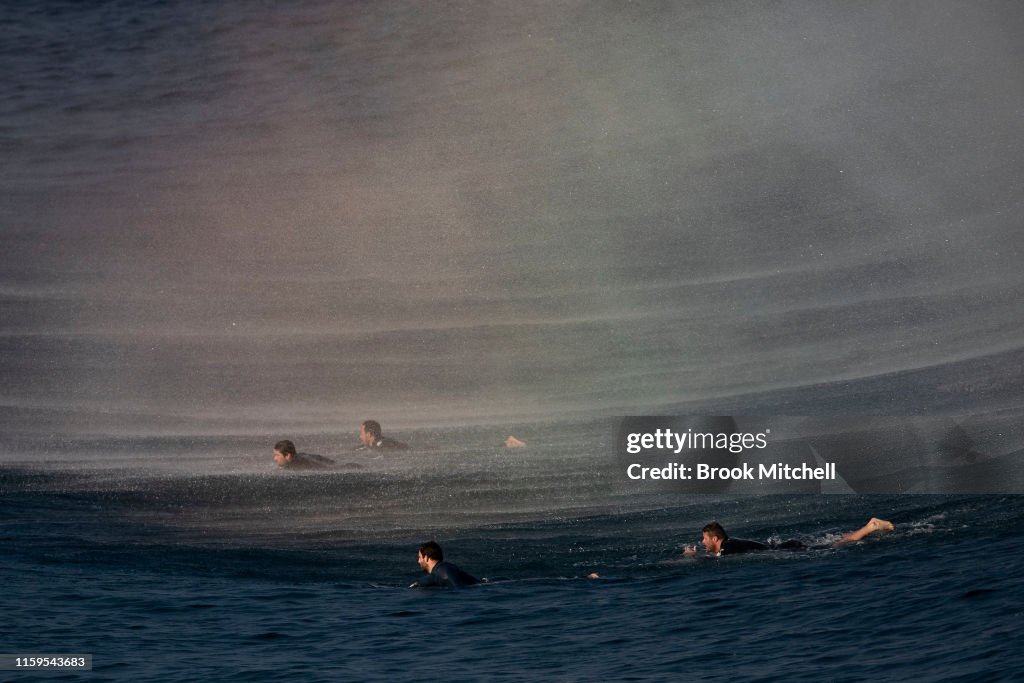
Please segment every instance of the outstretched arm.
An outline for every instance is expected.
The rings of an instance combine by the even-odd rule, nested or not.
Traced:
[[[893,523],[889,521],[876,518],[871,518],[863,527],[855,531],[843,534],[842,538],[833,545],[839,545],[847,543],[856,542],[875,532],[888,531],[892,531],[894,527]]]

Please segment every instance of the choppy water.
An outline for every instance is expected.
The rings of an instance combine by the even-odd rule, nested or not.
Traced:
[[[665,679],[692,675],[712,680],[780,678],[788,680],[1014,680],[1024,673],[1019,664],[1024,512],[1021,496],[699,496],[626,489],[610,484],[605,458],[583,448],[565,448],[554,466],[551,448],[508,451],[480,447],[407,454],[394,461],[368,459],[361,470],[299,473],[275,470],[268,457],[238,466],[241,471],[198,474],[128,467],[48,471],[8,468],[0,472],[0,536],[5,547],[0,572],[5,588],[2,640],[9,651],[61,650],[94,654],[94,671],[81,680],[365,680],[408,679],[425,667],[455,678],[592,680],[596,678]],[[700,526],[716,517],[736,536],[766,541],[790,538],[825,544],[874,515],[890,517],[897,531],[845,548],[684,560],[680,548],[696,541]],[[451,561],[495,582],[455,592],[404,589],[418,574],[414,548],[428,537],[441,540]]]
[[[623,484],[611,458],[609,415],[966,415],[973,442],[956,440],[956,453],[1020,459],[1024,276],[1019,266],[1024,126],[1024,12],[1012,4],[618,3],[162,2],[3,3],[0,11],[0,397],[1,650],[50,646],[95,653],[96,671],[82,680],[404,679],[425,668],[453,678],[592,678],[1019,679],[1020,499],[1013,497],[692,497]],[[740,536],[828,538],[876,513],[899,522],[896,534],[839,551],[690,564],[673,558],[713,516]],[[359,469],[297,474],[274,471],[268,445],[286,436],[308,451],[341,456],[363,418],[375,418],[418,449]],[[414,573],[413,547],[433,535],[470,571],[509,580],[454,594],[400,591]],[[975,474],[989,491],[1006,482],[1002,466]],[[508,432],[531,442],[524,452],[499,448]],[[610,578],[592,582],[575,578],[594,568]]]

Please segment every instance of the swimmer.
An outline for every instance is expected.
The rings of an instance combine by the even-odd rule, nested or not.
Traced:
[[[409,448],[407,444],[398,441],[387,437],[383,436],[380,423],[374,420],[366,420],[361,424],[360,429],[359,436],[361,443],[355,450],[359,451],[374,450],[405,450]]]
[[[724,555],[765,550],[782,549],[806,549],[809,547],[796,540],[789,540],[779,544],[773,545],[742,539],[730,538],[722,526],[717,522],[711,522],[702,529],[702,542],[708,555],[716,557]],[[872,517],[865,525],[856,531],[845,533],[840,540],[834,543],[832,547],[848,543],[856,542],[875,532],[891,531],[895,528],[892,522]],[[697,554],[697,546],[685,546],[683,554],[689,557]],[[813,550],[819,546],[811,546]]]
[[[289,440],[281,440],[274,445],[274,461],[280,468],[306,469],[325,468],[335,464],[333,460],[320,455],[301,453],[297,453],[294,443]]]
[[[479,583],[479,580],[463,571],[453,564],[443,560],[443,552],[440,545],[433,541],[429,541],[419,546],[417,559],[420,568],[427,574],[408,586],[412,588],[436,586],[441,587],[458,588]]]
[[[510,448],[521,448],[527,446],[526,442],[519,439],[512,435],[509,435],[505,441],[505,447]]]

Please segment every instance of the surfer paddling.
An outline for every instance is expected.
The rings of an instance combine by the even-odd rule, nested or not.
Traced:
[[[374,420],[366,420],[360,424],[359,438],[361,443],[355,450],[359,451],[374,450],[405,450],[409,448],[407,444],[384,436],[382,430],[380,423]]]
[[[420,568],[427,574],[411,584],[409,588],[429,587],[434,586],[439,587],[458,588],[479,583],[478,579],[465,572],[452,563],[444,561],[443,552],[439,544],[434,541],[429,541],[419,546],[417,560]]]
[[[289,440],[281,440],[274,445],[274,461],[278,466],[283,468],[306,469],[322,468],[332,466],[336,463],[329,458],[315,454],[297,453],[294,443]]]
[[[766,550],[783,549],[814,549],[837,546],[858,541],[876,532],[892,531],[894,527],[893,522],[872,517],[864,526],[857,530],[843,534],[840,540],[829,546],[807,546],[797,540],[789,540],[782,543],[771,545],[754,541],[729,537],[724,528],[717,522],[711,522],[702,529],[702,543],[708,555],[717,557],[723,555]],[[697,554],[697,545],[684,547],[684,555],[693,556]]]

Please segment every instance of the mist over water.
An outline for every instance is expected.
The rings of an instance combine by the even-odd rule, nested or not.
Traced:
[[[7,3],[0,7],[0,580],[4,651],[75,650],[95,655],[91,680],[401,680],[426,669],[469,680],[648,678],[698,671],[710,680],[998,679],[1016,676],[1023,516],[1020,496],[975,495],[1020,490],[1024,470],[1021,230],[1024,165],[1024,14],[1015,3],[763,3],[191,2]],[[781,497],[740,485],[699,497],[674,482],[629,481],[616,455],[618,416],[661,416],[680,431],[716,414],[738,432],[773,429],[781,460],[853,463],[831,490],[804,481]],[[838,549],[694,560],[679,555],[711,518],[742,538],[827,545],[875,514],[893,519],[896,531]],[[416,545],[433,536],[466,571],[500,580],[461,592],[410,591]],[[360,421],[371,417],[414,449],[384,456],[351,452]],[[338,462],[331,470],[277,470],[270,449],[279,438]],[[726,667],[710,664],[726,642],[735,650]],[[504,449],[509,433],[529,446]]]
[[[308,2],[286,6],[240,3],[79,4],[9,7],[3,11],[0,201],[5,266],[1,280],[4,433],[116,434],[350,431],[366,415],[405,426],[541,420],[677,410],[771,409],[780,391],[789,412],[954,412],[1019,406],[1021,272],[1019,266],[1022,89],[1021,14],[1011,5],[903,4],[897,7],[785,4],[772,6],[440,3],[424,6]]]

